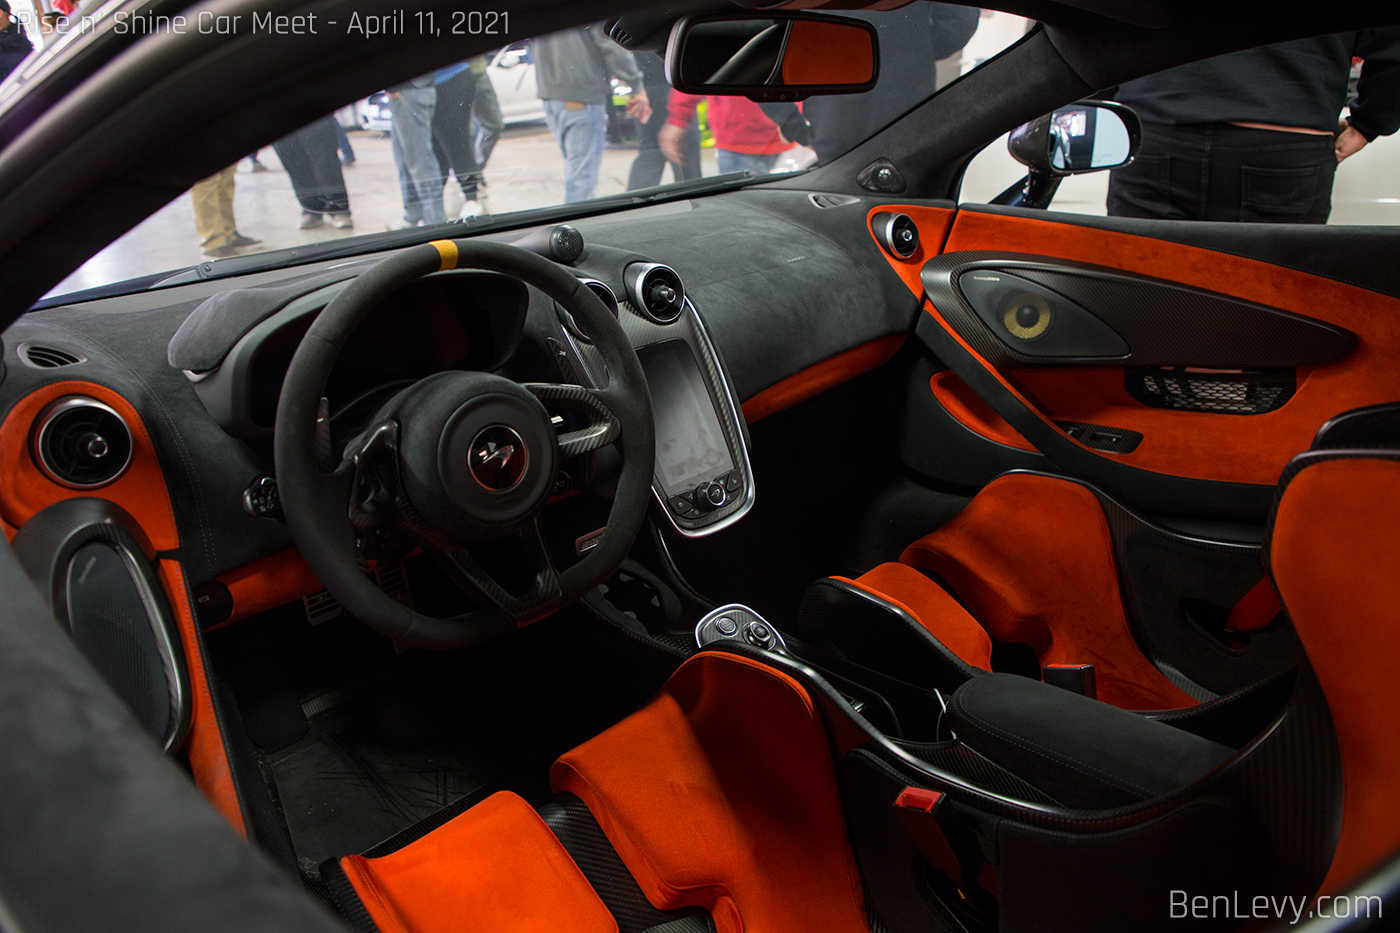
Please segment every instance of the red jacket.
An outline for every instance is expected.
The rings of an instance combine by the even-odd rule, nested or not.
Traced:
[[[744,97],[710,96],[704,99],[708,101],[707,119],[718,148],[741,153],[765,155],[779,153],[791,148],[793,144],[782,137],[776,124],[765,115],[757,104]],[[668,102],[668,123],[682,127],[688,127],[702,98],[672,90]]]

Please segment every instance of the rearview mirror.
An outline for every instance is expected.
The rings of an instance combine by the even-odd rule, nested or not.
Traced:
[[[675,89],[691,94],[745,96],[757,101],[797,101],[813,95],[858,93],[873,89],[878,77],[878,42],[875,28],[862,20],[801,13],[768,12],[686,16],[675,23],[667,43],[666,78]]]
[[[1009,133],[1007,145],[1011,155],[1031,169],[1049,175],[1062,176],[1115,168],[1126,164],[1133,159],[1141,143],[1141,123],[1135,112],[1123,105],[1110,102],[1086,101],[1057,109],[1052,113],[1018,127]]]

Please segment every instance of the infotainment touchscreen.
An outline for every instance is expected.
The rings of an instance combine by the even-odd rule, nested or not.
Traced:
[[[700,483],[713,480],[735,467],[709,392],[691,350],[684,340],[671,340],[640,349],[638,353],[649,385],[654,413],[656,441],[656,473],[667,496],[688,493]]]

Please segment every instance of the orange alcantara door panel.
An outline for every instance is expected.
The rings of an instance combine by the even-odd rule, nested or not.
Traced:
[[[180,544],[172,502],[151,437],[137,411],[124,397],[105,387],[77,380],[46,385],[18,402],[0,425],[0,462],[5,465],[4,483],[0,483],[0,518],[7,527],[18,528],[43,509],[59,501],[85,495],[107,498],[128,512],[139,525],[138,540],[143,537],[155,551],[178,551]],[[87,395],[115,409],[130,427],[134,442],[132,460],[125,473],[112,484],[90,491],[69,489],[51,481],[38,468],[29,453],[30,432],[36,416],[51,400],[73,394]],[[216,716],[195,619],[183,571],[176,560],[161,559],[156,567],[178,624],[190,677],[192,700],[191,724],[185,746],[195,783],[239,832],[246,832],[224,742]]]
[[[943,252],[986,250],[1026,253],[1083,262],[1167,280],[1254,302],[1345,328],[1357,336],[1356,350],[1337,363],[1298,370],[1298,388],[1293,398],[1275,412],[1248,416],[1174,411],[1147,407],[1126,394],[1123,369],[1108,367],[1023,368],[994,374],[1047,421],[1076,421],[1134,430],[1145,435],[1140,447],[1128,454],[1094,453],[1144,470],[1204,480],[1273,485],[1290,457],[1308,447],[1320,426],[1341,411],[1400,398],[1400,300],[1326,278],[1220,252],[1136,235],[1037,218],[958,212]]]

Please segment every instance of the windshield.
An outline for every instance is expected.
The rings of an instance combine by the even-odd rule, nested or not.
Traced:
[[[921,2],[895,11],[856,13],[878,27],[881,74],[876,88],[863,94],[813,97],[801,104],[757,104],[743,97],[687,96],[668,88],[660,55],[623,49],[597,24],[542,37],[511,37],[508,18],[462,13],[462,28],[502,35],[499,48],[357,100],[206,178],[91,259],[50,293],[50,297],[179,270],[207,262],[298,248],[297,262],[316,258],[321,245],[354,249],[354,238],[386,231],[461,223],[473,231],[522,220],[519,212],[544,210],[645,190],[665,196],[666,187],[725,176],[719,182],[802,171],[847,152],[967,71],[1024,36],[1029,22],[1011,14]]]

